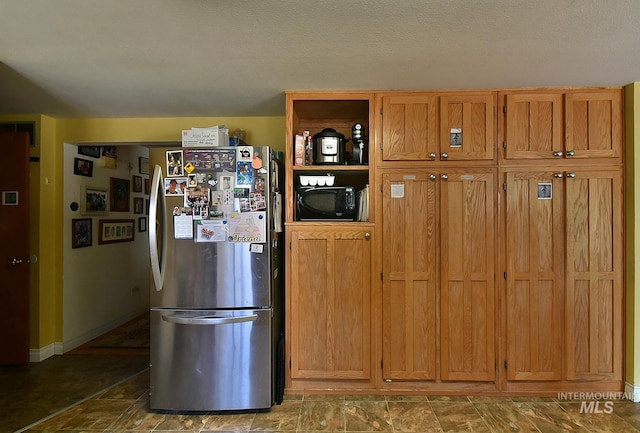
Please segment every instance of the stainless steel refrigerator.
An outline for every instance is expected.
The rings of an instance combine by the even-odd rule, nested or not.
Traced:
[[[267,409],[281,401],[284,387],[283,331],[283,242],[280,189],[282,170],[269,147],[236,146],[238,147],[151,149],[150,154],[151,165],[154,169],[151,185],[149,212],[149,232],[152,278],[151,296],[150,407],[154,410],[185,411],[214,411]]]

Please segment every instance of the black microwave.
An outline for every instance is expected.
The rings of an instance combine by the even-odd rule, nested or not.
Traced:
[[[299,186],[296,191],[297,195],[296,201],[298,221],[313,220],[339,220],[354,221],[356,217],[356,192],[354,187],[350,186]]]

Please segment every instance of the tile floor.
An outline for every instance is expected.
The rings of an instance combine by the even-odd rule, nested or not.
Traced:
[[[282,405],[273,407],[270,412],[222,414],[165,414],[150,412],[148,408],[149,373],[131,357],[117,360],[94,356],[93,367],[85,366],[84,370],[98,376],[93,385],[103,384],[108,374],[115,385],[108,386],[101,392],[91,394],[91,398],[76,396],[80,402],[58,412],[50,408],[50,414],[37,415],[44,419],[6,431],[49,432],[247,432],[360,432],[367,431],[392,432],[640,432],[640,404],[620,400],[614,401],[611,413],[580,414],[581,402],[542,398],[414,396],[288,395]],[[46,379],[54,387],[49,394],[35,383],[45,379],[33,376],[23,387],[31,390],[19,398],[14,389],[13,398],[21,400],[23,408],[43,406],[44,402],[65,404],[73,398],[65,392],[66,381],[77,383],[90,380],[85,378],[74,380],[68,374],[79,367],[80,362],[72,359],[66,367],[62,361],[55,361],[59,366],[49,367],[50,373],[59,367],[62,372],[54,374],[55,379]],[[4,392],[7,377],[12,376],[0,368],[3,392],[0,401],[3,413],[11,402],[11,396]],[[127,368],[138,371],[125,380],[118,380],[118,374],[103,373],[116,364],[121,364],[120,375]],[[600,402],[600,411],[610,412],[604,402]],[[20,387],[19,380],[13,380],[13,386]],[[74,358],[69,355],[55,358]],[[93,392],[86,388],[84,394]],[[0,423],[5,424],[1,415]]]

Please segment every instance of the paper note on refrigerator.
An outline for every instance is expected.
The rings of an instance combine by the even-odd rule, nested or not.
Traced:
[[[196,227],[196,242],[224,242],[227,238],[227,227],[224,220],[197,220],[195,225]]]
[[[267,241],[266,212],[261,211],[257,212],[235,212],[230,215],[228,219],[229,237],[229,242],[241,242],[264,243]]]

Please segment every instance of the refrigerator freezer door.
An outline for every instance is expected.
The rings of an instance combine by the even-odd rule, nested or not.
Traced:
[[[156,410],[201,411],[268,409],[272,405],[271,344],[271,310],[157,310],[151,309],[151,359],[150,408]]]

